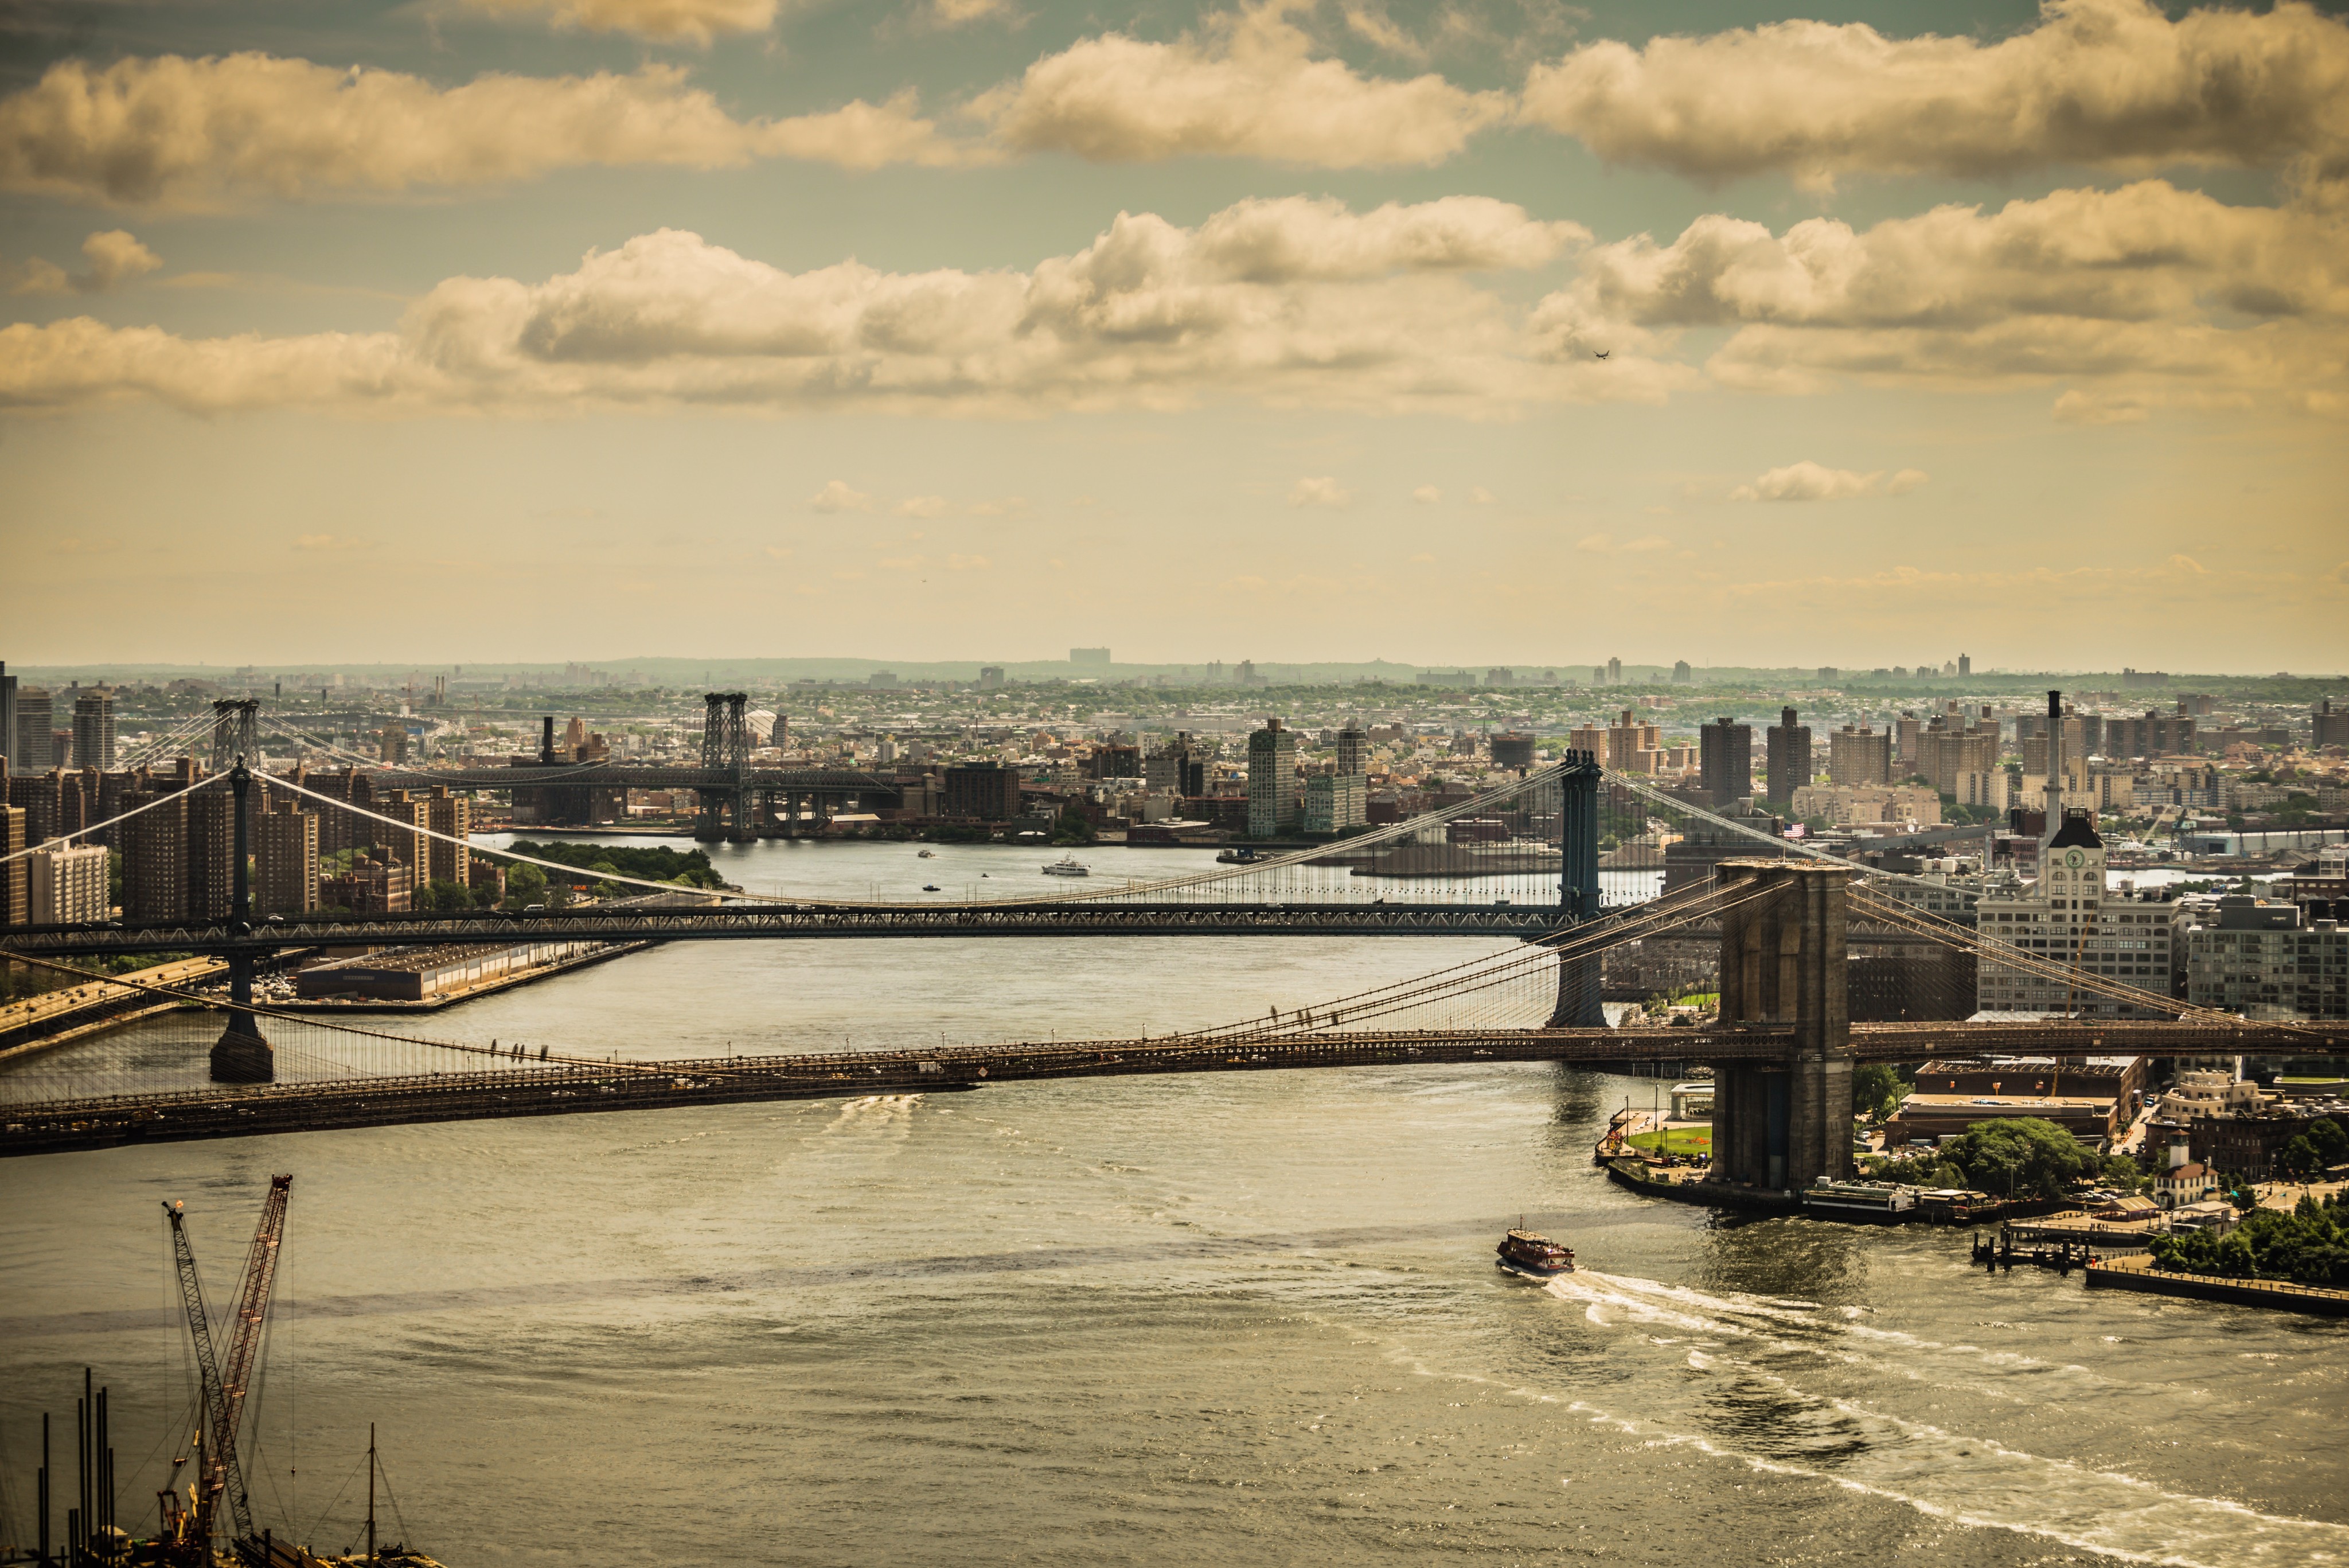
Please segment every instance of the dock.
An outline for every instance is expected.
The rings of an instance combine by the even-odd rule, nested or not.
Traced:
[[[2158,1269],[2148,1255],[2098,1259],[2085,1265],[2084,1282],[2089,1290],[2113,1289],[2327,1316],[2349,1317],[2349,1290],[2305,1285],[2288,1281],[2189,1274]]]

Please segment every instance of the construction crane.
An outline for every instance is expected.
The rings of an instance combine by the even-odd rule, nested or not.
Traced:
[[[251,1537],[254,1530],[236,1440],[254,1368],[278,1261],[292,1176],[274,1176],[241,1277],[226,1360],[217,1357],[198,1270],[185,1231],[183,1206],[174,1201],[163,1204],[171,1227],[177,1274],[200,1371],[202,1412],[198,1444],[199,1470],[186,1536],[206,1562],[222,1498],[228,1501],[237,1540]]]

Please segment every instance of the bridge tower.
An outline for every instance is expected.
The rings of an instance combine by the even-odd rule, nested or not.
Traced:
[[[1601,909],[1599,868],[1599,788],[1604,772],[1593,752],[1568,751],[1560,769],[1561,826],[1560,926],[1569,926],[1597,919]],[[1558,1002],[1550,1021],[1550,1027],[1602,1027],[1606,1022],[1601,1005],[1601,959],[1597,955],[1560,960]]]
[[[209,1069],[212,1081],[222,1083],[264,1083],[274,1081],[274,1049],[261,1033],[258,1021],[252,1012],[255,955],[249,947],[240,946],[229,955],[231,1000],[226,1028],[210,1051]],[[250,938],[253,929],[249,859],[249,800],[251,775],[244,754],[235,756],[229,779],[234,800],[232,932],[240,938]]]
[[[1777,1190],[1799,1190],[1820,1179],[1847,1178],[1851,1172],[1854,1065],[1848,1017],[1847,931],[1849,867],[1799,860],[1731,859],[1715,869],[1733,902],[1722,914],[1720,1023],[1792,1025],[1795,1038],[1782,1063],[1716,1063],[1713,1179]]]
[[[206,771],[214,775],[226,774],[243,759],[259,760],[257,732],[258,699],[219,699],[212,703],[214,717]]]
[[[701,767],[707,772],[730,774],[730,784],[698,789],[698,811],[694,838],[700,842],[748,842],[756,838],[749,784],[750,733],[746,719],[747,693],[705,693],[705,724],[701,752]]]

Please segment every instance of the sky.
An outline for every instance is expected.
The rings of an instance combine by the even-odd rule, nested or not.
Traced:
[[[1491,0],[1066,4],[1050,0],[16,0],[0,14],[0,650],[17,664],[445,662],[670,656],[1034,659],[1106,644],[1121,661],[1809,664],[2333,672],[2349,660],[2349,26],[2342,5],[2163,9],[2140,0],[1798,5]]]

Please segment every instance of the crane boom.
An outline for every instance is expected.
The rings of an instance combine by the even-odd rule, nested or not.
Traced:
[[[214,1425],[213,1415],[218,1406],[221,1377],[198,1268],[184,1227],[183,1204],[167,1201],[162,1204],[170,1224],[178,1281],[200,1371],[200,1432],[208,1432]],[[196,1518],[194,1539],[201,1542],[210,1539],[210,1522],[221,1494],[229,1488],[229,1472],[239,1466],[234,1453],[209,1441],[198,1443],[199,1470],[193,1509]],[[241,1473],[236,1476],[236,1490],[243,1491]]]
[[[213,1414],[213,1447],[229,1459],[235,1484],[229,1494],[240,1539],[254,1533],[250,1505],[235,1455],[242,1414],[259,1348],[260,1332],[266,1316],[281,1243],[292,1175],[274,1175],[250,1248],[242,1281],[233,1333],[220,1384],[221,1397]]]
[[[202,1478],[197,1495],[195,1541],[210,1540],[219,1501],[226,1495],[240,1539],[253,1534],[251,1511],[236,1440],[256,1359],[278,1261],[292,1176],[274,1175],[240,1282],[233,1327],[225,1364],[217,1356],[196,1263],[185,1232],[181,1206],[166,1202],[180,1287],[200,1367],[205,1441],[202,1446]]]

